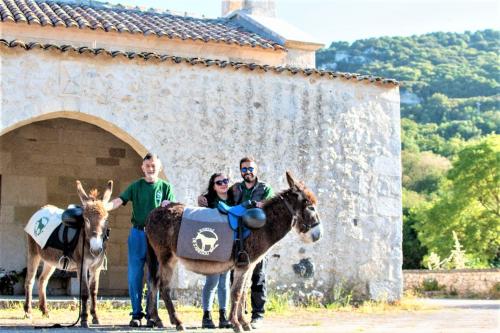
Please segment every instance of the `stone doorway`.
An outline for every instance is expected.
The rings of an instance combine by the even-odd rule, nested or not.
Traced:
[[[95,187],[102,192],[107,180],[112,179],[114,183],[113,197],[117,196],[130,182],[142,176],[140,168],[141,156],[129,145],[112,134],[92,124],[81,121],[63,118],[57,118],[30,123],[0,136],[0,267],[9,270],[21,271],[26,265],[26,247],[24,227],[32,214],[42,206],[49,203],[63,208],[72,203],[80,203],[76,192],[75,179],[81,180],[87,190]],[[130,223],[130,204],[125,207],[114,211],[110,215],[111,238],[107,253],[108,269],[101,274],[99,295],[127,295],[127,240]],[[49,295],[69,293],[70,288],[68,283],[55,281],[49,284]]]

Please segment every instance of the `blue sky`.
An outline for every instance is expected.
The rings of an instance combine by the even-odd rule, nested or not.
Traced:
[[[328,45],[333,41],[352,41],[365,38],[385,36],[406,36],[438,31],[453,32],[460,32],[487,29],[500,29],[500,0],[308,0],[276,0],[277,13],[278,17],[292,24]],[[194,13],[213,18],[220,16],[221,6],[221,0],[106,0],[112,3],[118,3],[166,9],[182,12]]]

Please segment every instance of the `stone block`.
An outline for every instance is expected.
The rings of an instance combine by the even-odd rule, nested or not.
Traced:
[[[401,176],[401,164],[400,159],[396,156],[380,156],[375,158],[374,167],[374,172],[378,174],[392,176]]]
[[[36,205],[42,205],[47,202],[46,183],[46,177],[38,177],[14,175],[4,174],[6,175],[2,175],[2,196],[1,194],[2,204],[19,206]]]
[[[8,271],[12,270],[21,271],[26,265],[26,247],[24,246],[26,237],[26,233],[24,231],[24,227],[28,220],[23,223],[13,224],[0,224],[0,261],[2,268]]]
[[[97,157],[96,160],[96,165],[99,166],[117,166],[120,164],[120,160],[117,158],[107,158]]]
[[[18,224],[23,226],[24,227],[34,213],[41,208],[41,204],[40,206],[15,206],[14,209],[14,218],[15,224]]]
[[[109,148],[109,155],[110,157],[119,158],[125,158],[126,156],[126,149],[124,148],[115,148],[111,147],[113,148]]]

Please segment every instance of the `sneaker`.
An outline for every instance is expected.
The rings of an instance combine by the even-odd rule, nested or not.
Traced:
[[[252,318],[251,323],[250,323],[252,328],[255,329],[261,328],[263,324],[263,317],[254,317],[256,318]]]
[[[141,321],[140,319],[136,319],[132,318],[129,324],[130,327],[140,327],[141,325]]]

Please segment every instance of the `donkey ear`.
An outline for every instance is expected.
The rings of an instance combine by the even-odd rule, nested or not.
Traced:
[[[113,188],[113,181],[111,180],[109,180],[105,191],[103,197],[103,202],[106,203],[110,200]]]
[[[290,171],[286,171],[286,175],[287,181],[288,183],[290,188],[294,188],[295,187],[297,183],[296,181],[291,174]]]
[[[82,203],[83,204],[85,204],[89,199],[89,198],[82,186],[81,182],[78,179],[76,182],[77,190],[77,192],[79,196]]]

